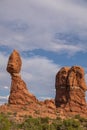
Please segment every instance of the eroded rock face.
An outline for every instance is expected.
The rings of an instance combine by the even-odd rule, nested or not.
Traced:
[[[65,67],[60,70],[57,74],[56,77],[56,81],[55,85],[56,89],[56,94],[55,101],[56,107],[62,107],[68,110],[68,111],[77,112],[81,112],[87,110],[86,102],[85,97],[85,93],[87,89],[84,77],[84,71],[82,67],[78,66],[74,66],[70,68],[69,67]]]
[[[11,83],[11,89],[9,98],[8,102],[9,104],[13,104],[17,105],[18,104],[22,105],[24,104],[28,104],[32,102],[36,102],[37,100],[35,96],[28,92],[28,90],[25,83],[21,78],[20,74],[21,68],[22,63],[21,58],[19,54],[15,49],[10,56],[8,61],[7,70],[11,75],[12,80]]]
[[[86,85],[84,75],[84,69],[81,67],[77,66],[73,66],[73,68],[72,66],[68,73],[67,86],[69,86],[71,90],[75,88],[76,89],[81,89],[85,92],[87,88]]]
[[[7,70],[11,75],[14,73],[19,73],[21,69],[22,63],[19,53],[15,50],[14,50],[12,54],[10,56],[8,61]]]
[[[59,105],[66,104],[68,102],[69,96],[69,91],[66,81],[67,83],[68,72],[70,68],[68,67],[63,67],[63,69],[62,67],[58,73],[57,73],[56,77],[56,81],[55,85],[56,89],[56,93],[55,102],[56,106],[61,106]]]

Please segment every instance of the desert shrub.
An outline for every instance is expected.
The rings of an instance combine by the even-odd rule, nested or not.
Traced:
[[[23,130],[39,130],[40,128],[40,120],[38,118],[34,118],[30,117],[26,119],[20,126]]]
[[[84,130],[87,130],[87,118],[82,117],[79,115],[77,115],[76,114],[75,119],[78,119]]]
[[[49,117],[44,117],[46,118],[40,118],[40,120],[42,124],[47,123],[48,125],[49,121]]]
[[[10,128],[11,124],[7,117],[3,114],[0,114],[0,130],[10,130]]]
[[[41,126],[41,130],[49,130],[50,129],[48,124],[42,124]]]
[[[77,116],[76,114],[74,118],[79,120],[81,117],[79,114]]]
[[[72,119],[68,119],[63,121],[63,125],[65,126],[66,130],[83,130],[81,127],[80,122],[77,120]]]
[[[21,130],[20,124],[16,122],[11,121],[11,125],[10,130]]]
[[[34,118],[31,117],[27,118],[21,125],[20,123],[20,128],[24,130],[50,130],[49,119],[48,117],[44,118]]]
[[[87,130],[87,119],[85,119],[77,115],[77,116],[71,119],[60,120],[62,119],[58,118],[54,119],[47,118],[49,117],[41,118],[43,117],[35,118],[34,118],[30,116],[28,117],[29,116],[24,117],[24,121],[22,123],[20,122],[21,123],[15,122],[16,121],[10,119],[8,115],[10,114],[8,114],[6,115],[2,113],[1,115],[0,113],[0,130]]]

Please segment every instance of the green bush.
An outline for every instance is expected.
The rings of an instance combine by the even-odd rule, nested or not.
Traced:
[[[11,125],[10,121],[8,119],[4,114],[0,114],[0,130],[9,130]]]
[[[21,125],[20,123],[20,128],[24,130],[50,130],[49,119],[48,117],[44,118],[34,118],[31,117],[27,118]]]
[[[85,119],[79,116],[74,117],[76,118],[62,120],[59,118],[55,119],[51,119],[47,117],[45,118],[40,117],[38,118],[32,118],[31,116],[27,117],[28,116],[24,117],[24,121],[21,123],[15,122],[13,119],[12,122],[8,115],[7,113],[7,115],[3,114],[0,114],[0,130],[87,130],[87,119]]]
[[[79,121],[74,119],[66,119],[68,120],[64,120],[63,123],[63,124],[66,128],[66,130],[82,130],[81,126]]]
[[[49,121],[49,117],[44,117],[46,118],[40,118],[40,120],[42,124],[47,123],[48,125]]]
[[[40,120],[37,118],[32,118],[30,117],[27,119],[20,125],[22,129],[27,130],[33,130],[31,129],[35,130],[39,130],[40,126]]]

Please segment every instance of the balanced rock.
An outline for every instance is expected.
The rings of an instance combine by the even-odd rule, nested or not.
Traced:
[[[82,67],[78,66],[72,66],[74,67],[69,68],[71,67],[64,67],[57,73],[56,77],[56,81],[55,85],[56,89],[56,94],[55,101],[56,107],[62,107],[69,111],[76,112],[78,113],[87,111],[87,107],[85,97],[85,93],[87,89],[84,76],[84,71]]]
[[[7,70],[11,75],[12,80],[11,83],[11,89],[9,98],[8,102],[9,104],[13,104],[17,105],[20,104],[18,105],[28,104],[32,102],[36,102],[37,100],[35,96],[28,92],[28,90],[26,86],[26,83],[22,80],[20,75],[21,67],[22,63],[21,58],[19,54],[15,49],[10,56],[8,61]]]
[[[19,53],[18,53],[15,49],[11,55],[10,55],[7,67],[7,70],[11,75],[15,73],[19,74],[21,69],[22,63]]]

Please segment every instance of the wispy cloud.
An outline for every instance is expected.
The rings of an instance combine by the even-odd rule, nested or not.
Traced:
[[[8,97],[10,96],[0,96],[0,105],[1,105],[8,102]]]
[[[0,99],[8,99],[8,96],[0,96]]]
[[[86,6],[87,4],[85,1],[77,3],[77,1],[69,0],[46,0],[42,1],[38,0],[34,1],[35,0],[17,0],[13,1],[9,0],[3,0],[5,1],[0,1],[0,45],[6,45],[10,47],[11,48],[19,48],[19,50],[27,50],[42,49],[55,52],[67,52],[68,54],[72,53],[73,54],[77,52],[85,52],[87,49],[86,47],[87,43],[82,39],[87,37],[87,19],[86,14],[87,10]],[[71,38],[71,33],[75,35],[75,36],[79,38],[76,40],[75,38],[72,42],[70,38],[69,41],[66,39],[60,39],[59,36],[56,40],[55,35],[59,33],[62,35],[66,35],[68,32],[68,37]]]
[[[23,59],[23,68],[22,72],[23,78],[26,82],[28,86],[33,93],[38,96],[38,98],[41,96],[45,96],[43,95],[48,96],[49,94],[49,97],[54,97],[55,95],[53,90],[55,87],[55,76],[60,67],[60,66],[57,65],[50,60],[44,57],[36,56],[38,57],[32,57],[28,59]]]

